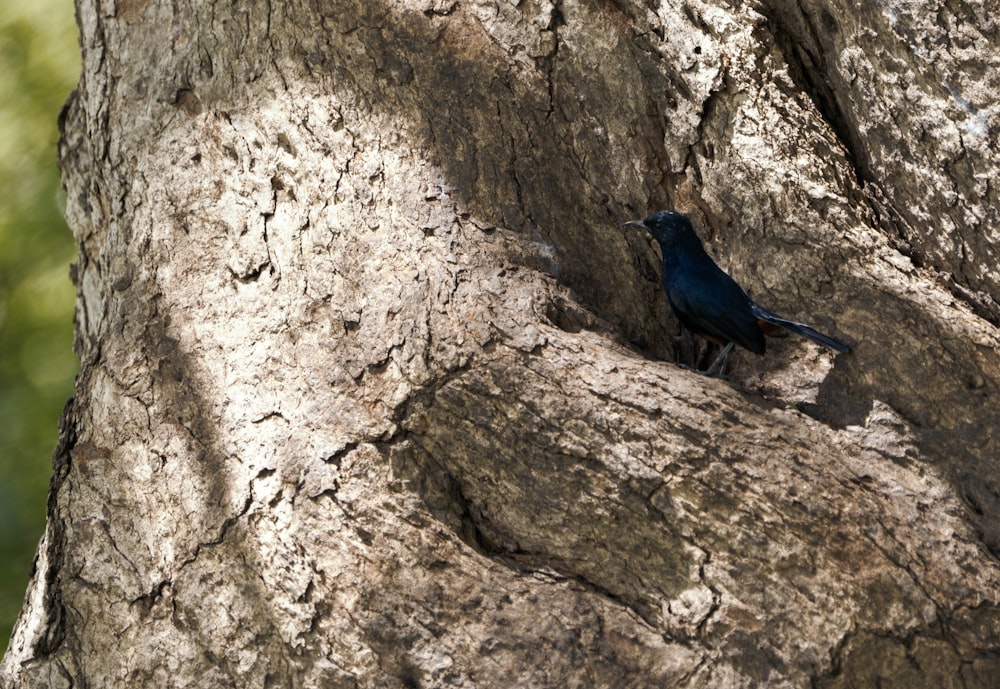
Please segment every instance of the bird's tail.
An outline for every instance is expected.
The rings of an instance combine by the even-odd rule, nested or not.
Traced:
[[[810,339],[817,343],[831,348],[840,352],[850,352],[850,347],[833,338],[819,332],[807,325],[787,320],[780,317],[755,303],[751,302],[751,309],[756,318],[767,323],[777,326]]]

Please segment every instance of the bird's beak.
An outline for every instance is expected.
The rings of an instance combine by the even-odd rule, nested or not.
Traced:
[[[629,227],[635,227],[643,230],[648,232],[647,226],[641,221],[629,221],[623,224],[623,229]]]

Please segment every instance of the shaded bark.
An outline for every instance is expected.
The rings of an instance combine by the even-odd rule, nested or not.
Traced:
[[[84,365],[61,429],[45,533],[28,597],[0,675],[9,686],[344,686],[846,687],[876,685],[992,687],[1000,673],[1000,479],[997,474],[998,313],[996,190],[997,7],[988,3],[867,8],[820,2],[658,4],[587,0],[242,3],[129,1],[112,8],[79,2],[84,75],[65,112],[60,151],[71,223],[80,248],[76,347]],[[767,357],[736,356],[727,380],[708,379],[673,363],[695,364],[705,353],[667,314],[654,247],[618,226],[662,206],[690,212],[710,251],[761,303],[849,340],[855,351],[839,358],[797,339],[772,341]]]

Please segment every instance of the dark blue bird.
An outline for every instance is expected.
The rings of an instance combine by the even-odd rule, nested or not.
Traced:
[[[723,351],[707,371],[710,376],[719,368],[735,343],[757,354],[765,354],[765,334],[773,334],[783,329],[796,333],[840,352],[851,351],[848,346],[803,324],[784,319],[752,301],[738,284],[718,267],[705,251],[688,218],[683,214],[672,211],[659,211],[640,221],[627,222],[626,226],[639,227],[650,233],[660,246],[663,260],[663,284],[672,310],[682,324],[694,333],[724,347]]]

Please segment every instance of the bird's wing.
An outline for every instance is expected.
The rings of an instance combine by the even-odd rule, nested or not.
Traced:
[[[702,267],[677,270],[663,279],[672,309],[684,325],[697,334],[726,343],[732,341],[753,352],[761,354],[765,351],[765,341],[757,325],[757,320],[751,310],[751,301],[739,285],[714,264]]]

